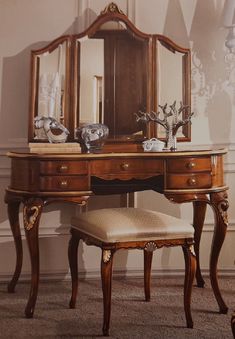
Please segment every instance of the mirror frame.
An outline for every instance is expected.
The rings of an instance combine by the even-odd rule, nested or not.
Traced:
[[[66,43],[66,51],[65,74],[66,74],[65,81],[65,86],[64,95],[65,105],[64,103],[65,110],[64,114],[65,124],[69,130],[73,127],[73,118],[70,112],[70,108],[71,104],[69,98],[71,90],[71,75],[71,36],[67,35],[66,36],[62,36],[56,39],[44,47],[36,50],[31,50],[31,73],[30,86],[31,90],[30,93],[28,131],[28,142],[44,142],[47,140],[34,140],[34,118],[37,114],[38,108],[38,89],[39,85],[40,63],[39,65],[40,55],[46,53],[50,53],[54,51],[57,47],[63,43]]]
[[[147,34],[137,29],[124,13],[120,10],[116,4],[110,3],[100,14],[92,24],[84,31],[78,34],[62,36],[56,39],[43,48],[31,51],[31,85],[29,117],[28,136],[29,142],[46,142],[46,140],[34,140],[34,118],[37,114],[39,74],[40,69],[39,60],[40,55],[54,50],[62,43],[66,42],[66,57],[65,100],[64,124],[69,129],[70,133],[68,141],[77,141],[75,130],[79,125],[79,45],[76,40],[86,37],[92,37],[104,23],[111,21],[124,23],[127,29],[135,36],[147,42],[147,85],[146,112],[158,111],[158,79],[156,79],[158,59],[157,50],[157,43],[158,41],[172,52],[179,52],[183,54],[183,86],[182,90],[183,96],[183,104],[187,105],[191,108],[191,56],[190,49],[182,47],[178,45],[166,36],[155,34]],[[145,138],[157,137],[157,130],[153,123],[149,123],[147,127],[147,136],[139,140],[108,139],[105,145],[105,150],[119,150],[117,151],[133,150],[133,151],[142,149],[141,143]],[[183,136],[176,139],[179,141],[191,141],[191,126],[188,124],[183,127]]]
[[[155,34],[153,37],[153,50],[154,58],[153,56],[154,61],[152,75],[153,73],[153,96],[154,100],[153,107],[153,111],[158,112],[159,103],[158,98],[159,100],[159,88],[158,79],[156,79],[155,74],[157,74],[158,57],[157,52],[157,42],[159,41],[162,45],[173,53],[178,52],[182,54],[182,103],[190,108],[184,112],[182,118],[185,119],[190,112],[191,108],[191,51],[189,48],[185,48],[178,45],[173,41],[169,38],[163,35]],[[184,142],[191,141],[191,122],[182,127],[182,132],[183,136],[177,137],[177,141]],[[154,131],[155,127],[153,127],[153,135],[156,136]],[[169,102],[168,106],[173,103],[174,102]],[[161,138],[159,139],[165,140],[165,138]]]

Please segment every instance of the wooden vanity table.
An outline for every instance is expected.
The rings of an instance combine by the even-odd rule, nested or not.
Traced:
[[[31,288],[25,313],[28,318],[33,316],[37,296],[39,277],[39,222],[44,205],[60,201],[84,205],[91,195],[116,194],[147,190],[155,190],[172,202],[181,203],[192,202],[194,211],[193,222],[195,230],[195,250],[198,264],[196,277],[198,286],[203,288],[204,282],[200,272],[199,247],[207,203],[213,208],[215,219],[215,226],[210,261],[210,276],[212,287],[221,313],[227,313],[227,307],[220,293],[217,276],[217,264],[220,251],[225,237],[227,225],[227,187],[224,182],[223,157],[226,151],[222,149],[150,152],[143,152],[142,141],[155,137],[164,140],[165,136],[153,121],[147,124],[137,122],[135,112],[157,112],[160,103],[169,116],[165,104],[170,105],[174,102],[181,103],[188,108],[181,112],[181,120],[186,120],[191,112],[191,57],[190,49],[180,46],[165,36],[157,34],[147,34],[138,30],[115,4],[111,2],[84,32],[60,37],[41,49],[31,52],[31,82],[28,142],[46,143],[45,135],[39,133],[34,123],[35,118],[54,117],[70,131],[68,142],[78,142],[76,131],[78,127],[87,122],[108,124],[110,134],[101,153],[92,154],[80,153],[39,154],[29,153],[8,153],[11,160],[11,182],[6,191],[5,201],[8,205],[9,220],[14,238],[17,253],[15,272],[8,286],[9,292],[13,292],[21,272],[22,260],[22,244],[19,221],[19,205],[23,203],[23,220],[32,266]],[[191,141],[191,124],[185,124],[177,135],[177,141]],[[57,97],[51,96],[56,91]]]
[[[143,152],[129,153],[72,154],[46,154],[42,155],[26,153],[10,153],[12,164],[11,184],[7,190],[5,200],[8,205],[9,219],[15,242],[17,256],[15,273],[8,287],[9,292],[14,292],[21,270],[22,262],[22,243],[19,222],[19,205],[23,202],[23,221],[30,254],[32,268],[31,287],[29,298],[25,311],[26,317],[33,317],[37,295],[39,278],[39,221],[44,206],[57,201],[63,201],[84,205],[92,194],[106,194],[121,193],[151,189],[161,193],[171,202],[180,203],[193,202],[194,213],[193,224],[195,231],[195,249],[198,264],[196,277],[198,286],[203,288],[204,282],[200,272],[199,251],[200,241],[207,204],[212,207],[215,217],[215,227],[210,260],[210,276],[212,288],[221,313],[226,313],[228,309],[220,293],[217,276],[217,264],[219,255],[225,236],[228,222],[227,217],[228,202],[227,197],[227,187],[224,183],[223,172],[223,155],[227,152],[224,150],[209,150],[205,151],[185,151],[150,153]]]

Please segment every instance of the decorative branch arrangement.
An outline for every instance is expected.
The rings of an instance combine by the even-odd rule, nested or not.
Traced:
[[[187,124],[187,123],[191,123],[191,118],[194,113],[192,112],[188,113],[188,117],[184,119],[179,117],[181,115],[182,117],[184,112],[189,110],[190,107],[187,105],[183,105],[181,101],[179,110],[176,107],[176,101],[174,101],[172,105],[169,105],[170,109],[166,110],[168,105],[167,102],[164,106],[160,105],[158,106],[161,108],[162,112],[153,112],[147,113],[140,111],[137,113],[135,113],[137,122],[140,121],[147,123],[152,121],[157,123],[164,127],[166,134],[166,149],[176,150],[176,146],[177,142],[176,134],[179,128]],[[163,113],[163,117],[161,120],[160,115],[162,113]]]

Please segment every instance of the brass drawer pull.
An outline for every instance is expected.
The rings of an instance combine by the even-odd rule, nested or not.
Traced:
[[[188,185],[191,186],[195,186],[197,183],[195,178],[189,178],[187,181]]]
[[[196,164],[195,162],[190,162],[186,164],[186,167],[189,169],[191,169],[195,168]]]
[[[58,171],[61,173],[63,173],[67,172],[69,168],[68,165],[64,165],[66,164],[62,165],[58,167]]]
[[[122,170],[127,170],[129,168],[129,164],[128,163],[124,163],[120,165],[120,166]]]
[[[68,181],[66,180],[61,181],[59,182],[59,186],[62,188],[67,188],[68,186]]]

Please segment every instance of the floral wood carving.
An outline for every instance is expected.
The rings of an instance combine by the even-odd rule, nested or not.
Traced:
[[[156,250],[157,248],[157,246],[155,242],[151,241],[149,242],[145,245],[145,250],[148,252],[152,252]]]
[[[191,255],[196,256],[194,248],[194,245],[190,245],[192,246],[189,246],[189,251],[193,254]]]
[[[218,208],[219,210],[224,223],[228,226],[228,216],[227,212],[229,205],[228,200],[224,200],[222,201],[218,204]]]
[[[211,200],[215,206],[217,206],[219,212],[225,225],[228,226],[228,216],[227,211],[229,207],[229,203],[227,199],[228,197],[227,192],[219,192],[221,193],[213,194],[212,193]]]
[[[124,14],[114,2],[111,3],[105,7],[105,8],[102,12],[101,10],[101,14],[111,13],[115,13]]]
[[[171,247],[183,245],[182,243],[182,239],[163,239],[165,240],[161,240],[151,241],[147,242],[144,247],[144,250],[151,252],[155,251],[157,249],[164,247]],[[142,246],[139,248],[143,248]],[[188,242],[187,245],[189,245]]]
[[[37,200],[31,199],[29,199],[25,204],[23,208],[23,218],[25,230],[29,231],[30,230],[34,227],[35,223],[40,216],[43,204],[43,201],[40,199],[35,199]]]
[[[111,257],[111,250],[103,250],[103,252],[102,259],[104,263],[110,262],[109,261]]]

